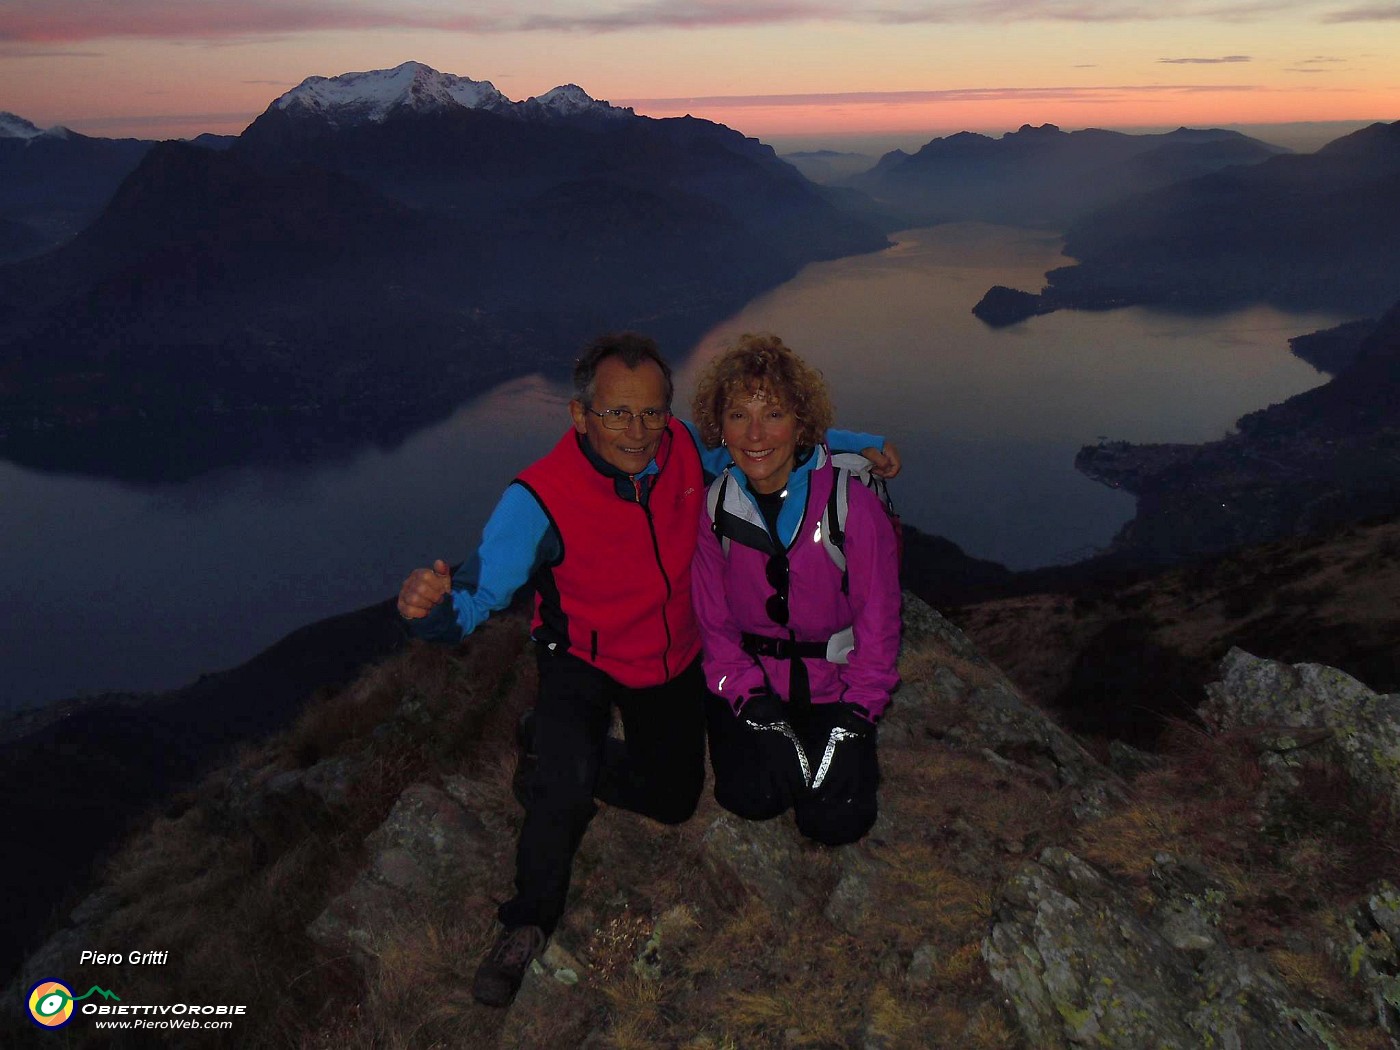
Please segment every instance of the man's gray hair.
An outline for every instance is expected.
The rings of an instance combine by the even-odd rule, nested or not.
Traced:
[[[665,387],[665,408],[670,409],[674,390],[671,369],[662,356],[656,342],[651,338],[636,332],[626,331],[598,336],[586,347],[574,365],[573,380],[575,398],[587,407],[591,408],[595,391],[597,370],[602,361],[617,356],[627,368],[635,369],[645,361],[652,361],[662,370]]]

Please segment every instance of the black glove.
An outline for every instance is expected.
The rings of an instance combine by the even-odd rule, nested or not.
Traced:
[[[776,694],[766,691],[752,694],[739,709],[739,717],[755,735],[764,780],[768,789],[790,797],[794,791],[807,787],[811,776],[808,761],[799,739],[788,720],[786,705]]]
[[[855,797],[866,779],[877,774],[874,760],[875,726],[865,715],[865,709],[853,704],[839,702],[812,706],[813,726],[818,729],[817,739],[822,753],[813,755],[815,767],[809,780],[810,789],[819,798],[829,801],[845,801]]]

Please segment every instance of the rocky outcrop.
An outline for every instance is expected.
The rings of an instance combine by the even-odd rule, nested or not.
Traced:
[[[1373,1024],[1393,1036],[1400,1027],[1400,896],[1389,882],[1379,881],[1357,907],[1324,925],[1325,934],[1275,930],[1282,943],[1313,952],[1320,968],[1335,967],[1329,980],[1363,986],[1372,1003],[1369,1019],[1356,1002],[1325,1002],[1314,995],[1324,979],[1286,981],[1265,952],[1238,945],[1239,895],[1252,892],[1239,874],[1219,875],[1203,860],[1157,852],[1144,886],[1127,883],[1056,845],[1021,867],[1002,889],[996,901],[991,931],[983,943],[983,958],[1014,1009],[1027,1040],[1036,1047],[1183,1047],[1289,1048],[1350,1046],[1358,1028]],[[1311,780],[1321,772],[1344,770],[1355,789],[1393,801],[1400,754],[1396,697],[1380,696],[1334,668],[1313,664],[1285,665],[1231,650],[1199,713],[1214,734],[1228,737],[1258,764],[1245,820],[1263,842],[1293,842],[1306,833],[1299,821]],[[1139,775],[1151,776],[1162,762],[1131,757]]]
[[[364,843],[371,861],[350,889],[333,899],[308,930],[309,936],[326,948],[350,952],[363,961],[373,960],[384,935],[424,903],[460,898],[483,877],[490,854],[487,829],[469,808],[475,785],[461,777],[450,778],[445,791],[424,783],[407,787],[384,823]]]
[[[1348,977],[1364,982],[1370,995],[1376,1024],[1394,1039],[1400,1032],[1400,892],[1388,882],[1383,881],[1377,884],[1347,922],[1346,969]]]
[[[1038,1048],[1086,1046],[1139,1050],[1143,1047],[1183,1050],[1220,1046],[1252,1050],[1285,1050],[1327,1047],[1330,1022],[1324,1014],[1299,1001],[1260,955],[1227,948],[1215,927],[1224,892],[1197,871],[1182,879],[1175,857],[1158,856],[1153,877],[1163,891],[1162,902],[1151,915],[1142,916],[1126,893],[1099,871],[1063,848],[1050,848],[1020,870],[1003,890],[982,952],[993,977],[1006,992],[1030,1044]]]
[[[1027,701],[1003,673],[981,655],[970,640],[935,610],[906,591],[903,610],[906,653],[912,654],[915,666],[932,665],[928,673],[908,676],[897,698],[897,710],[914,716],[883,729],[885,741],[908,730],[920,716],[936,715],[938,735],[952,746],[980,755],[1003,769],[1021,769],[1040,779],[1049,789],[1067,789],[1079,817],[1101,813],[1105,805],[1123,797],[1122,779],[1096,760],[1042,709]]]
[[[1325,732],[1325,740],[1315,734],[1302,734],[1309,743],[1315,743],[1364,790],[1393,804],[1400,803],[1400,694],[1379,695],[1345,673],[1325,665],[1304,663],[1289,665],[1255,657],[1234,647],[1221,663],[1222,680],[1207,686],[1207,701],[1199,711],[1206,724],[1218,730],[1249,726],[1268,726]],[[1294,751],[1304,740],[1297,740],[1290,748],[1286,739],[1274,751]]]

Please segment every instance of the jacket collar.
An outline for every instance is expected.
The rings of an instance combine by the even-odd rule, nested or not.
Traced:
[[[661,462],[669,458],[672,436],[668,427],[663,432],[658,447],[658,453],[638,475],[630,475],[603,459],[593,447],[584,433],[573,432],[578,445],[588,463],[598,474],[612,480],[616,496],[627,502],[639,502],[645,505],[656,476],[661,472]]]
[[[784,547],[791,541],[806,511],[811,475],[828,462],[828,454],[823,446],[799,448],[794,466],[784,489],[786,498],[778,519],[778,536],[772,540]],[[743,492],[743,504],[738,508],[731,508],[731,513],[742,519],[752,521],[766,536],[767,530],[757,506],[756,499],[742,470],[736,464],[727,468],[727,472],[738,484],[738,489]]]

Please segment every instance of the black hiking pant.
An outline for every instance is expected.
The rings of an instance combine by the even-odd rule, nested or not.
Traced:
[[[669,682],[654,687],[631,689],[575,656],[538,645],[539,688],[534,717],[534,741],[538,762],[516,854],[515,897],[501,905],[497,915],[504,926],[535,925],[551,934],[564,911],[573,859],[587,825],[596,811],[594,799],[648,816],[665,824],[680,824],[694,814],[704,783],[704,698],[707,694],[699,658]],[[625,742],[609,736],[614,705],[621,713]]]
[[[747,820],[768,820],[792,809],[798,829],[805,837],[834,847],[859,840],[871,829],[878,815],[877,791],[880,779],[875,732],[839,746],[854,748],[859,771],[857,786],[850,796],[842,799],[822,799],[794,778],[776,778],[766,775],[765,765],[772,753],[756,731],[733,713],[728,701],[707,691],[705,700],[710,755],[715,777],[714,797],[723,808]],[[820,719],[805,717],[803,709],[789,703],[789,718],[802,744],[812,770],[816,770],[826,744],[826,727]]]

